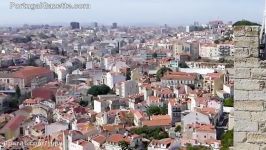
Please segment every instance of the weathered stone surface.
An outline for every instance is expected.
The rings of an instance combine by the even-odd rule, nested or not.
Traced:
[[[243,47],[239,48],[235,48],[234,57],[237,58],[246,58],[251,56],[248,48],[244,48]]]
[[[257,144],[243,143],[235,143],[234,146],[234,150],[259,150],[260,146]]]
[[[249,91],[249,100],[255,100],[253,101],[258,100],[262,100],[266,101],[266,91],[262,90],[264,91]]]
[[[248,100],[249,98],[249,92],[248,91],[238,90],[234,90],[234,100]]]
[[[262,143],[266,144],[266,133],[247,133],[247,142],[250,143],[258,143],[258,144]]]
[[[250,78],[251,74],[251,69],[249,68],[236,68],[235,70],[235,74],[234,78],[237,79],[245,79]]]
[[[245,48],[258,48],[259,46],[259,38],[257,37],[250,37],[245,36],[241,37],[235,37],[234,42],[235,40],[235,47],[238,48],[242,48],[240,47]]]
[[[260,63],[258,58],[256,58],[250,57],[252,58],[235,58],[235,60],[234,67],[237,68],[256,68],[260,67]]]
[[[235,67],[234,94],[235,103],[234,104],[235,108],[234,117],[235,124],[234,129],[234,150],[261,150],[266,144],[266,115],[265,111],[266,101],[266,61],[260,60],[259,55],[259,31],[260,31],[258,26],[234,26],[235,55],[235,59],[234,66]]]
[[[258,26],[235,26],[234,29],[234,35],[235,37],[250,36],[254,36],[258,37],[260,29],[260,27]]]
[[[258,26],[246,26],[245,29],[246,33],[245,31],[245,36],[254,36],[258,38],[259,36],[260,27]]]
[[[234,130],[237,132],[257,132],[258,130],[258,122],[254,122],[243,120],[237,120],[236,119],[235,124]]]
[[[251,112],[245,111],[241,111],[235,110],[234,112],[234,116],[235,120],[251,120]]]
[[[233,138],[234,142],[240,143],[241,142],[245,142],[247,138],[247,132],[235,132],[234,135],[234,140]]]
[[[236,90],[262,90],[264,88],[265,82],[263,81],[258,80],[242,79],[235,79],[234,84]]]
[[[260,133],[266,133],[266,121],[259,121],[259,129]]]
[[[255,36],[255,37],[242,36],[240,37],[235,37],[234,40],[236,42],[241,42],[252,43],[256,42],[259,43],[259,38]]]
[[[264,112],[250,112],[252,122],[253,121],[266,121],[266,111],[262,111]]]
[[[265,79],[266,81],[266,68],[252,68],[251,71],[251,78],[254,79]]]
[[[259,150],[266,150],[266,144],[262,144],[261,143],[260,148]]]
[[[255,57],[258,58],[259,57],[259,53],[257,48],[249,48],[249,53],[251,57]]]
[[[235,100],[234,104],[235,108],[235,110],[252,111],[263,111],[264,109],[264,102],[262,101],[255,101],[249,100],[247,101]]]

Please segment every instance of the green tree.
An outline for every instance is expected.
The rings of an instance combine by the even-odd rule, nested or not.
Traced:
[[[260,24],[246,20],[240,20],[242,21],[238,21],[233,24],[233,26],[262,26]]]
[[[169,71],[172,72],[172,70],[171,69],[166,67],[163,67],[159,69],[156,74],[156,80],[159,81],[160,81],[161,77],[163,77],[165,73]]]
[[[229,148],[229,147],[233,146],[233,130],[229,130],[222,135],[221,143],[222,147],[221,150],[228,150]]]
[[[154,58],[157,58],[158,56],[158,54],[156,52],[152,54],[153,59]]]
[[[88,106],[88,101],[81,100],[79,103],[80,105],[84,107]]]
[[[125,141],[119,141],[118,145],[119,145],[122,150],[129,150],[129,143]]]
[[[152,127],[142,126],[144,127],[135,128],[131,129],[130,132],[136,134],[145,136],[143,137],[149,139],[151,140],[154,139],[160,140],[161,139],[167,138],[169,137],[167,132],[165,132],[165,130],[160,127]]]
[[[160,107],[156,106],[152,106],[154,105],[150,106],[146,109],[146,112],[149,116],[154,115],[158,115],[162,112],[161,111]]]
[[[21,96],[21,91],[18,85],[17,85],[15,90],[15,94],[16,98],[20,98]]]
[[[177,125],[175,129],[175,132],[180,132],[181,130],[181,126],[179,125]]]
[[[233,107],[234,105],[234,99],[232,98],[226,98],[224,101],[224,106],[229,107]]]
[[[19,100],[17,98],[13,97],[9,103],[9,107],[13,109],[14,108],[18,108],[19,106],[18,107],[19,103]]]
[[[180,62],[179,65],[180,68],[189,68],[187,64],[184,62]]]
[[[91,87],[87,92],[87,93],[92,95],[95,96],[108,94],[111,90],[109,86],[103,84],[101,85],[96,85]]]
[[[146,113],[150,116],[153,115],[163,115],[167,114],[168,110],[167,111],[167,106],[164,105],[163,107],[153,106],[154,105],[150,106],[146,109]]]

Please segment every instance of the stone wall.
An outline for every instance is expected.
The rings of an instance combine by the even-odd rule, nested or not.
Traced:
[[[266,150],[266,89],[265,85],[266,81],[266,65],[265,61],[259,59],[259,27],[255,26],[234,26],[235,56],[235,60],[234,64],[235,68],[235,79],[234,84],[235,92],[234,97],[235,101],[234,108],[235,106],[234,118],[235,116],[234,139],[234,150]]]

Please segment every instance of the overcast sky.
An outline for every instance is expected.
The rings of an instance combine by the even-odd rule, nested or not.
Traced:
[[[238,21],[236,20],[246,19],[257,22],[261,22],[264,8],[264,0],[0,0],[0,25],[25,24],[55,24],[68,23],[72,21],[78,21],[82,23],[98,22],[102,24],[110,24],[114,22],[125,25],[137,25],[146,24],[153,25],[161,25],[165,24],[172,25],[180,25],[193,24],[194,20],[201,23],[205,23],[211,20]],[[40,2],[45,2],[43,1],[57,3],[63,2],[74,3],[87,3],[91,4],[91,9],[87,10],[20,10],[10,9],[10,2],[23,2],[27,3]]]

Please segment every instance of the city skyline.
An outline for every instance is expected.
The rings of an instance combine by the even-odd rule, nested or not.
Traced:
[[[220,1],[212,0],[200,0],[200,2],[194,2],[194,0],[164,0],[166,1],[158,0],[146,0],[148,1],[134,0],[92,0],[89,1],[85,0],[63,0],[56,3],[64,2],[71,3],[88,3],[91,5],[91,9],[85,10],[20,10],[10,9],[10,1],[0,1],[0,9],[3,10],[4,14],[0,19],[0,25],[11,25],[34,24],[65,24],[74,21],[80,22],[84,24],[95,22],[102,24],[111,24],[112,22],[116,22],[120,25],[161,25],[166,24],[171,25],[186,25],[191,24],[195,21],[202,23],[206,23],[211,20],[235,21],[246,19],[260,23],[263,15],[264,0],[259,0],[255,3],[249,0],[233,0],[235,1],[227,0]],[[42,0],[35,0],[34,3],[43,2]],[[55,3],[51,0],[47,0],[44,2]],[[12,1],[23,3],[28,1]],[[249,9],[242,9],[247,8]]]

